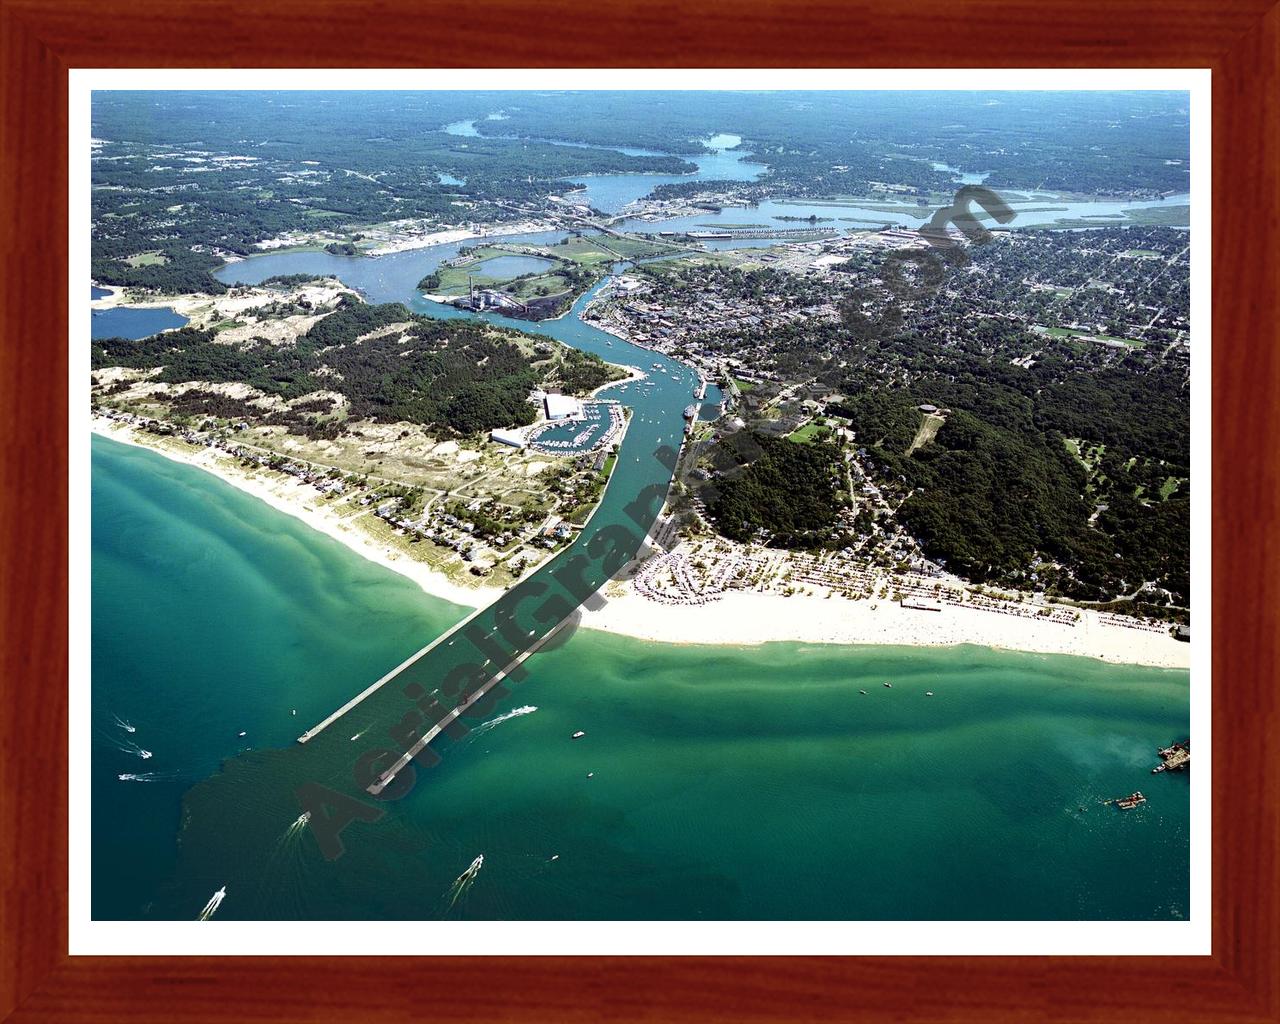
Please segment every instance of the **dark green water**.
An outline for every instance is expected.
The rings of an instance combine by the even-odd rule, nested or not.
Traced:
[[[296,735],[465,613],[201,471],[95,437],[93,453],[93,908],[95,918],[193,918],[217,887],[228,887],[218,918],[477,918],[1168,919],[1188,916],[1188,778],[1149,775],[1155,747],[1188,734],[1188,674],[967,647],[935,651],[777,644],[756,648],[675,647],[580,631],[563,648],[530,658],[527,678],[480,722],[528,705],[537,710],[435,745],[440,763],[420,770],[408,795],[381,802],[382,819],[344,829],[345,855],[326,862],[309,827],[295,828],[298,786],[311,781],[358,793],[353,764],[388,709],[362,706],[303,748]],[[1127,815],[1097,802],[1138,788],[1150,803]],[[480,853],[485,864],[451,908],[449,886]]]

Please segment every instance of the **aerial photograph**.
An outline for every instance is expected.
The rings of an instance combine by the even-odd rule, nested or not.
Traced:
[[[95,90],[90,109],[90,363],[91,451],[90,910],[93,921],[741,921],[1188,921],[1191,917],[1191,101],[1188,91],[647,91],[536,89],[523,90]]]

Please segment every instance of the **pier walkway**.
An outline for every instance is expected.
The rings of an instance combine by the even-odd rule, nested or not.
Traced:
[[[384,675],[317,724],[299,736],[297,742],[304,744],[373,694],[392,679],[414,664],[440,644],[453,636],[488,608],[482,607],[477,609]]]

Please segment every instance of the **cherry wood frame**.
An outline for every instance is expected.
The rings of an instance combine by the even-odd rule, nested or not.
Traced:
[[[0,910],[0,1018],[17,1022],[398,1021],[420,1016],[495,1021],[701,1020],[1034,1021],[1280,1021],[1277,862],[1276,653],[1278,459],[1273,439],[1279,380],[1276,235],[1280,170],[1276,123],[1280,86],[1280,9],[1269,0],[855,0],[748,0],[692,5],[674,0],[490,0],[486,3],[343,0],[1,0],[0,248],[3,252],[0,354]],[[1213,953],[1208,957],[1079,958],[530,958],[470,959],[68,957],[67,949],[67,348],[67,69],[74,67],[291,67],[600,66],[829,67],[1210,67],[1213,72],[1213,525],[1214,719]]]

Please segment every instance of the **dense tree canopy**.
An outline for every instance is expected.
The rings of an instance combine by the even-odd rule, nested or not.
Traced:
[[[721,534],[742,542],[761,541],[778,548],[816,548],[830,546],[838,534],[834,523],[842,506],[837,497],[839,460],[834,448],[827,445],[802,445],[756,433],[740,439],[737,448],[743,458],[750,458],[738,474],[729,476],[717,484],[718,493],[708,510]]]
[[[120,366],[159,370],[156,379],[165,382],[246,383],[270,395],[293,400],[321,390],[340,393],[347,399],[351,418],[410,422],[468,433],[533,422],[536,410],[527,397],[551,372],[568,391],[597,386],[614,375],[600,360],[575,353],[562,361],[527,357],[513,336],[476,321],[441,321],[413,315],[401,304],[368,305],[345,297],[335,311],[319,319],[296,345],[273,345],[263,342],[238,345],[219,342],[215,331],[186,328],[139,340],[105,339],[94,342],[92,367]],[[211,413],[228,406],[203,392],[192,409]],[[244,404],[235,405],[236,415],[246,411]]]

